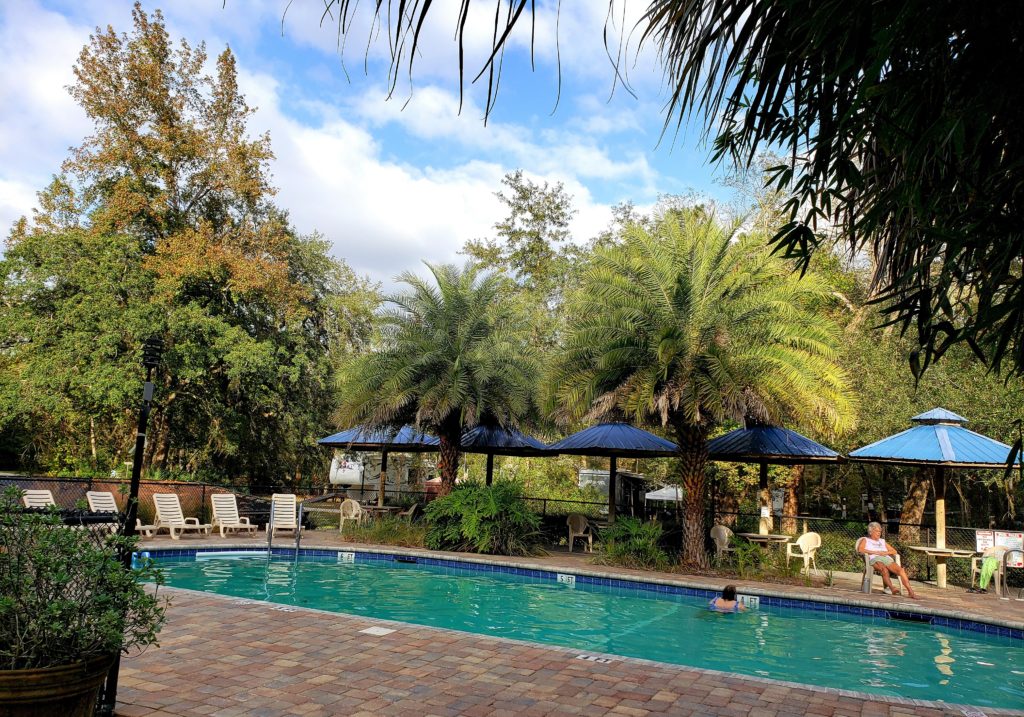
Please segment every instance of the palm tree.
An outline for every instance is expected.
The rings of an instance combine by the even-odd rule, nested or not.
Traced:
[[[769,253],[762,237],[734,238],[734,231],[700,210],[673,210],[658,218],[650,228],[630,226],[619,244],[597,251],[569,305],[571,314],[565,350],[553,368],[553,399],[568,416],[597,418],[617,411],[639,422],[655,421],[668,428],[679,446],[678,468],[685,492],[684,563],[704,566],[704,501],[708,435],[713,426],[729,418],[740,420],[747,416],[778,421],[783,414],[801,423],[838,428],[847,421],[851,408],[845,373],[836,362],[836,328],[830,320],[808,308],[827,294],[815,275],[795,276],[790,265]]]
[[[513,428],[533,407],[536,362],[527,342],[525,321],[512,310],[514,303],[507,300],[506,281],[496,274],[482,273],[479,265],[469,263],[462,269],[453,265],[428,266],[434,282],[406,271],[396,279],[410,288],[385,300],[391,306],[378,317],[378,349],[353,361],[342,373],[340,420],[393,429],[410,422],[440,438],[439,472],[446,492],[454,485],[460,457],[460,436],[464,430],[484,420]]]

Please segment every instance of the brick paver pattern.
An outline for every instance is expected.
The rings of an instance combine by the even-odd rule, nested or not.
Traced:
[[[273,605],[170,589],[173,601],[159,647],[123,660],[117,715],[131,717],[211,715],[215,717],[270,717],[300,715],[403,715],[539,717],[545,715],[627,716],[660,715],[726,715],[736,717],[768,717],[796,715],[880,717],[884,715],[963,716],[963,710],[902,703],[640,660],[616,659],[606,664],[578,659],[578,651],[534,645],[465,633]],[[373,625],[396,630],[380,637],[359,632]]]

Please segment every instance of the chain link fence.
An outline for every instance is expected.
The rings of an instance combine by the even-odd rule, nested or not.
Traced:
[[[216,493],[236,493],[240,514],[263,526],[269,515],[269,498],[274,489],[255,486],[249,490],[199,483],[164,481],[141,481],[139,515],[143,523],[151,523],[155,517],[152,497],[154,493],[173,493],[178,496],[184,514],[206,523],[212,517],[209,496]],[[860,572],[863,568],[862,558],[855,552],[856,541],[866,534],[866,521],[808,516],[775,516],[774,532],[796,536],[804,532],[817,532],[823,540],[817,555],[818,568],[825,571]],[[86,491],[108,491],[113,494],[120,510],[124,510],[129,485],[127,481],[104,479],[0,476],[0,487],[13,484],[21,489],[49,489],[58,507],[66,510],[85,507]],[[913,577],[927,580],[934,576],[934,561],[925,555],[906,549],[911,545],[935,545],[934,526],[912,525],[890,521],[883,524],[883,537],[899,550],[904,565]],[[304,525],[321,529],[338,529],[340,502],[348,496],[371,508],[378,500],[378,490],[353,488],[336,491],[324,487],[299,496],[299,500],[318,499],[304,507]],[[526,502],[541,518],[552,537],[559,536],[566,516],[579,512],[598,524],[607,519],[607,502],[526,497]],[[424,505],[438,495],[436,491],[389,489],[385,491],[385,505],[407,508],[414,503]],[[717,520],[737,533],[758,531],[760,516],[756,514],[718,512]],[[946,545],[950,548],[974,550],[976,546],[976,528],[951,526],[946,528]],[[947,578],[950,584],[969,586],[971,579],[971,560],[952,559],[947,562]],[[671,510],[657,514],[670,534],[678,534],[678,515]],[[1024,570],[1009,570],[1009,584],[1017,588],[1024,587]]]

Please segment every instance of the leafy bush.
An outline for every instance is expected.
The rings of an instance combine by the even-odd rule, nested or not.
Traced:
[[[497,481],[491,486],[474,483],[457,484],[449,495],[438,498],[429,503],[425,512],[427,523],[426,544],[429,549],[463,551],[507,555],[529,555],[538,553],[540,538],[540,518],[529,509],[518,484],[508,481]]]
[[[662,536],[662,526],[655,522],[643,522],[638,519],[629,517],[620,517],[612,524],[601,531],[598,552],[595,562],[608,565],[616,565],[624,567],[661,570],[667,568],[670,562],[669,557],[659,544]]]
[[[408,547],[425,547],[426,526],[421,522],[411,522],[405,518],[394,516],[383,516],[358,523],[346,523],[344,535],[345,540],[351,542]]]
[[[117,557],[120,552],[133,550],[137,541],[114,536],[102,537],[93,531],[64,525],[56,511],[24,511],[20,505],[20,491],[11,487],[0,496],[0,669],[26,669],[59,666],[155,644],[164,619],[164,603],[141,586],[143,581],[161,582],[161,574],[149,563],[128,572]]]

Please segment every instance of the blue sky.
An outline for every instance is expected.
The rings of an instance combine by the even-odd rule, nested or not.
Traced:
[[[630,40],[627,62],[632,94],[617,86],[601,37],[608,5],[597,0],[563,2],[558,31],[563,90],[556,109],[554,3],[538,2],[536,72],[530,72],[528,21],[511,40],[496,106],[486,126],[483,121],[486,84],[467,85],[463,110],[459,116],[454,0],[440,0],[424,34],[411,88],[405,78],[388,102],[386,43],[372,43],[363,70],[370,2],[362,2],[342,63],[333,22],[320,23],[322,0],[293,0],[282,28],[283,0],[196,0],[145,1],[147,11],[162,8],[171,35],[206,44],[212,56],[229,44],[237,56],[242,89],[258,110],[249,123],[253,133],[270,132],[276,157],[272,170],[280,204],[301,232],[320,231],[357,271],[385,282],[404,269],[417,269],[421,260],[453,261],[465,240],[487,236],[504,212],[493,195],[505,173],[521,168],[534,181],[564,182],[578,209],[573,236],[584,241],[607,224],[610,206],[627,199],[645,208],[662,195],[696,190],[723,199],[728,193],[714,181],[724,172],[711,166],[696,127],[662,137],[664,89],[654,53]],[[6,230],[17,217],[31,212],[36,193],[58,169],[68,150],[90,131],[89,122],[63,89],[73,80],[71,66],[94,27],[112,25],[119,31],[131,30],[131,4],[125,0],[20,2],[0,3],[0,51],[6,62],[0,80],[0,225]],[[493,3],[480,1],[470,23],[467,68],[471,76],[482,66]],[[618,4],[629,32],[646,2]]]

